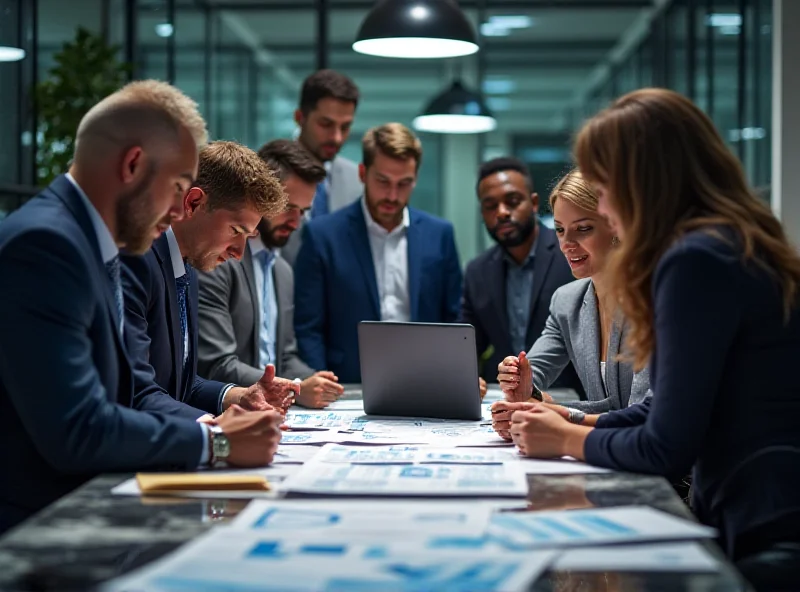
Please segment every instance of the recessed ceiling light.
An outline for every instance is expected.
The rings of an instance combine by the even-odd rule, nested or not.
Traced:
[[[732,13],[715,13],[707,16],[706,21],[708,26],[721,28],[722,27],[740,27],[742,24],[742,18],[740,14]]]
[[[496,15],[490,17],[488,22],[494,25],[508,29],[520,29],[529,28],[533,25],[534,21],[531,17],[524,15]]]
[[[513,80],[507,79],[488,79],[483,81],[482,89],[484,93],[493,95],[504,94],[509,94],[515,91],[517,86]]]
[[[6,46],[0,46],[0,62],[10,62],[17,61],[21,60],[25,58],[26,54],[25,50],[16,47]]]
[[[163,38],[167,38],[172,36],[174,32],[174,26],[170,23],[162,23],[155,25],[155,31],[158,36]]]
[[[481,34],[486,37],[501,37],[510,35],[511,29],[504,27],[496,25],[490,22],[484,23],[480,26]]]

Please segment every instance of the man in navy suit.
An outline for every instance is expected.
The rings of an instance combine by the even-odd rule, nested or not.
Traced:
[[[407,206],[416,181],[422,155],[421,143],[407,127],[397,123],[390,123],[369,130],[362,139],[363,159],[358,171],[366,189],[363,198],[333,214],[313,220],[304,228],[302,246],[295,265],[295,328],[301,358],[312,368],[326,368],[335,373],[342,382],[358,383],[361,379],[357,332],[358,322],[366,320],[433,322],[453,322],[458,314],[462,278],[452,224]]]
[[[539,199],[527,166],[517,158],[501,157],[485,163],[480,167],[477,191],[485,226],[497,245],[472,260],[466,267],[460,321],[475,326],[477,352],[482,358],[482,377],[490,382],[497,382],[497,367],[505,356],[527,351],[541,334],[548,316],[553,293],[561,286],[574,280],[569,265],[559,249],[555,232],[537,221]],[[572,388],[582,393],[583,389],[571,363],[562,373],[555,386]]]
[[[0,225],[0,275],[4,283],[0,298],[0,403],[3,426],[0,435],[0,528],[3,532],[100,472],[164,469],[192,470],[223,455],[232,465],[255,466],[270,462],[280,440],[280,415],[274,411],[244,412],[237,406],[211,426],[178,417],[131,409],[134,377],[122,339],[125,332],[118,248],[143,253],[163,230],[183,215],[179,200],[196,175],[198,147],[206,141],[205,125],[193,101],[167,84],[154,81],[134,82],[100,102],[87,113],[78,128],[73,164],[68,175],[62,176]]]
[[[228,259],[241,259],[248,237],[256,234],[256,228],[263,215],[274,215],[285,210],[286,197],[280,182],[262,159],[251,149],[233,142],[213,142],[200,151],[197,178],[183,198],[184,219],[174,223],[144,256],[123,256],[123,286],[125,294],[126,342],[139,379],[133,403],[136,408],[154,410],[205,420],[222,413],[235,403],[246,409],[268,409],[272,406],[283,412],[290,404],[299,386],[286,379],[275,379],[275,365],[268,365],[260,380],[248,388],[204,379],[197,376],[198,344],[198,283],[197,270],[210,271]]]

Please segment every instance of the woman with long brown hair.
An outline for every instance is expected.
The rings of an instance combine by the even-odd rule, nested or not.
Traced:
[[[718,528],[722,545],[747,576],[761,571],[776,585],[800,564],[800,457],[800,389],[795,368],[800,358],[800,258],[770,210],[750,191],[740,164],[724,143],[708,117],[687,98],[666,89],[643,89],[623,96],[585,125],[574,143],[579,168],[598,193],[600,211],[606,215],[622,243],[608,264],[609,282],[630,326],[626,342],[636,369],[649,363],[654,396],[641,404],[598,417],[595,428],[570,423],[543,405],[533,405],[512,415],[511,435],[525,454],[538,457],[569,455],[612,469],[677,477],[693,466],[692,508],[701,521]],[[783,568],[762,570],[765,557],[794,556]]]

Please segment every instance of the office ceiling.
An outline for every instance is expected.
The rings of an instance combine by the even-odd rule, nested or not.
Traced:
[[[473,56],[459,60],[393,60],[360,55],[349,47],[372,1],[330,0],[329,65],[350,75],[361,88],[363,99],[358,116],[358,131],[391,119],[409,123],[429,98],[445,87],[458,71],[474,86],[480,58],[483,62],[487,83],[484,88],[498,120],[498,134],[560,130],[565,125],[564,106],[574,98],[597,65],[601,63],[618,40],[650,4],[648,0],[530,0],[486,2],[486,20],[509,16],[528,17],[531,26],[509,30],[506,36],[485,37],[481,58]],[[221,35],[214,47],[258,54],[263,79],[272,81],[262,91],[279,100],[279,111],[295,100],[298,83],[315,68],[316,17],[311,2],[300,0],[178,0],[174,35],[178,54],[178,83],[189,92],[202,90],[206,6],[221,19]],[[63,0],[40,0],[40,42],[56,46],[69,37],[78,23],[98,31],[100,24],[99,0],[70,0],[70,12],[63,12]],[[156,25],[166,21],[166,3],[162,0],[140,0],[139,41],[147,50],[144,57],[148,75],[163,76],[166,40],[156,35]],[[122,0],[111,0],[112,39],[122,40]],[[477,2],[461,1],[466,13],[478,27]],[[235,81],[228,77],[222,95],[235,99]]]

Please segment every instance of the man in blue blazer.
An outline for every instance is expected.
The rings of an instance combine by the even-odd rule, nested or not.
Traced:
[[[272,411],[244,413],[239,410],[218,419],[214,428],[185,419],[131,409],[134,377],[123,342],[124,331],[118,249],[122,246],[133,252],[144,252],[163,229],[182,214],[175,187],[187,188],[197,172],[197,146],[205,142],[205,125],[193,101],[166,83],[139,80],[101,101],[80,121],[72,169],[0,225],[0,275],[5,283],[0,293],[0,408],[3,421],[0,443],[0,530],[5,531],[98,473],[164,469],[193,470],[204,463],[225,457],[219,444],[227,439],[229,463],[247,466],[269,463],[278,444],[280,415]]]
[[[302,246],[295,265],[295,328],[301,358],[313,368],[327,368],[338,376],[341,382],[358,383],[361,379],[357,332],[358,322],[366,320],[429,322],[453,322],[458,314],[462,278],[452,224],[408,207],[422,157],[421,143],[407,127],[397,123],[390,123],[369,130],[362,139],[363,160],[358,170],[366,189],[362,199],[330,215],[313,220],[304,228]]]
[[[200,151],[197,179],[183,198],[184,220],[174,222],[143,257],[128,255],[122,257],[126,323],[130,330],[126,334],[127,347],[136,363],[137,387],[134,399],[134,407],[181,415],[193,419],[221,414],[235,402],[246,409],[268,409],[271,404],[280,410],[291,404],[292,396],[300,387],[285,379],[275,379],[275,366],[268,366],[260,380],[248,388],[197,377],[198,343],[198,279],[196,269],[208,272],[229,258],[241,259],[248,236],[253,235],[263,215],[274,215],[285,209],[286,199],[281,183],[260,157],[251,149],[233,142],[213,142]]]
[[[497,367],[505,356],[518,354],[529,349],[542,333],[549,314],[553,293],[561,286],[574,280],[567,260],[560,251],[555,232],[538,222],[538,198],[527,166],[518,159],[502,157],[484,163],[479,170],[477,192],[482,215],[487,230],[497,244],[471,261],[466,267],[460,321],[475,326],[478,355],[483,357],[481,376],[489,382],[497,382]],[[570,363],[553,386],[573,388],[580,394],[583,389],[574,368]]]

